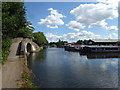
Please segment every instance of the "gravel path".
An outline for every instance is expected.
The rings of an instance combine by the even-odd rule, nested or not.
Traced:
[[[2,88],[17,88],[17,79],[18,81],[21,77],[21,74],[23,70],[22,63],[21,65],[21,60],[18,60],[10,61],[9,60],[3,65],[2,70]]]

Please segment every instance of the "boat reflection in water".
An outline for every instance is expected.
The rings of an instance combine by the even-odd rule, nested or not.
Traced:
[[[83,55],[87,56],[88,59],[101,59],[104,58],[102,59],[107,58],[120,58],[120,52],[88,52],[90,53],[86,52],[82,53],[84,52],[80,52],[80,55],[83,56],[85,56]]]

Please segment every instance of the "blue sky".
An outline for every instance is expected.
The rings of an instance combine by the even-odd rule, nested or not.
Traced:
[[[106,4],[107,3],[99,3],[77,2],[25,2],[25,6],[27,10],[26,13],[27,20],[30,21],[35,29],[34,33],[35,32],[39,32],[37,31],[43,32],[46,36],[49,42],[54,41],[58,41],[59,39],[64,40],[68,40],[66,41],[72,42],[76,41],[80,39],[103,39],[107,38],[109,39],[113,39],[117,38],[117,31],[118,33],[117,26],[117,17],[115,13],[116,13],[116,7],[115,6]],[[51,18],[53,18],[54,21],[50,22],[48,21],[52,19]],[[107,5],[107,8],[103,10],[104,6],[105,8],[106,6]],[[83,18],[79,19],[77,19],[81,17]],[[61,15],[60,17],[57,15]],[[51,17],[51,16],[53,16],[55,17]],[[43,20],[43,21],[41,20],[42,18]],[[91,28],[88,27],[91,26]],[[50,18],[46,18],[49,17],[50,17]],[[101,4],[101,8],[100,6]],[[56,18],[57,16],[57,20]],[[49,9],[51,10],[48,10]],[[108,24],[105,24],[106,23]]]

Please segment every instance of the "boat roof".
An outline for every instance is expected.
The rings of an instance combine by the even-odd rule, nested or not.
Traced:
[[[118,39],[95,39],[91,41],[98,42],[118,42]]]
[[[94,45],[90,46],[86,46],[86,47],[97,48],[101,48],[104,47],[102,48],[106,47],[111,48],[118,47],[116,48],[120,47],[120,46],[101,46]]]
[[[74,46],[80,46],[80,44],[71,44]]]

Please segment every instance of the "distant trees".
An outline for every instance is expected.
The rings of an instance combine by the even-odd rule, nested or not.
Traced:
[[[43,33],[44,32],[37,32],[33,33],[33,41],[39,45],[40,46],[48,45],[48,42],[46,38]]]
[[[65,43],[69,43],[66,41],[62,41],[60,40],[56,43],[57,47],[63,47]]]
[[[88,44],[89,41],[91,41],[91,39],[87,40],[79,40],[75,43],[78,44],[79,44],[83,45]]]
[[[75,43],[83,45],[84,44],[82,40],[79,40]]]
[[[59,40],[58,42],[50,42],[49,45],[56,45],[58,47],[62,47],[66,44],[64,43],[68,43],[68,41],[63,41]],[[85,45],[89,44],[89,42],[93,40],[90,39],[88,40],[79,40],[75,42],[72,42],[72,44],[76,44]]]
[[[55,45],[60,48],[62,48],[63,47],[65,43],[69,43],[67,41],[63,41],[59,40],[58,42],[50,42],[49,45]]]

